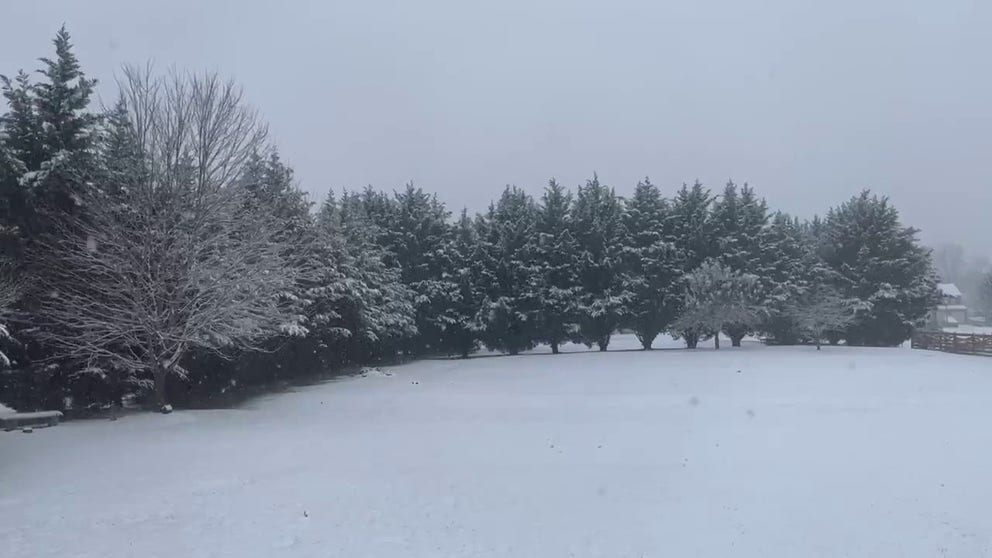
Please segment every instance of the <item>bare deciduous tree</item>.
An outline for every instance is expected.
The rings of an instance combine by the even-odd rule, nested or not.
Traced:
[[[23,292],[23,283],[9,263],[0,263],[0,343],[9,343],[14,341],[7,328],[7,322],[12,316],[15,306]],[[2,349],[0,350],[0,368],[5,368],[11,366],[11,361]]]
[[[759,319],[762,309],[754,302],[756,298],[754,294],[757,284],[757,277],[751,274],[741,274],[713,260],[707,260],[686,277],[687,287],[683,314],[674,322],[672,328],[686,338],[690,348],[694,348],[694,343],[698,335],[713,335],[715,348],[719,349],[719,332],[729,324],[751,324]]]
[[[281,296],[296,282],[296,267],[287,263],[279,223],[265,208],[250,208],[237,179],[250,155],[264,147],[265,129],[254,111],[243,105],[239,88],[214,76],[172,73],[165,78],[154,78],[149,71],[127,68],[120,87],[139,155],[117,189],[101,189],[118,193],[88,200],[86,217],[67,224],[60,235],[53,235],[41,257],[44,270],[40,275],[48,293],[39,312],[48,324],[48,340],[64,357],[102,362],[153,377],[158,405],[166,404],[165,382],[171,373],[183,374],[179,361],[191,348],[200,347],[221,352],[231,348],[252,349],[257,341],[295,323],[294,318]]]
[[[788,309],[788,313],[793,319],[800,330],[814,341],[817,351],[821,349],[822,339],[829,333],[839,333],[855,321],[856,312],[860,305],[859,301],[844,299],[834,290],[821,286],[811,291],[799,303],[792,306]]]

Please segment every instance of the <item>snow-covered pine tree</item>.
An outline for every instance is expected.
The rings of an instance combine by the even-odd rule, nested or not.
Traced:
[[[672,323],[681,309],[683,286],[682,253],[674,243],[668,207],[658,188],[646,178],[637,184],[633,197],[624,205],[624,221],[627,237],[624,254],[624,290],[630,297],[627,314],[622,322],[635,332],[644,349],[650,349],[654,339]]]
[[[838,280],[836,287],[843,297],[856,299],[861,302],[856,321],[845,330],[844,338],[850,345],[895,346],[908,339],[914,327],[922,324],[936,299],[936,276],[928,250],[921,246],[916,237],[918,230],[900,224],[898,212],[884,197],[880,198],[866,190],[837,208],[831,209],[824,224],[824,240],[821,247],[824,261],[837,274]]]
[[[682,251],[683,261],[682,271],[684,275],[691,273],[707,259],[716,255],[713,226],[710,221],[710,209],[714,197],[697,180],[691,188],[684,184],[671,203],[670,219],[674,244]],[[688,348],[696,348],[701,332],[695,329],[672,326],[670,331],[674,337],[684,339]],[[675,323],[684,326],[687,322],[683,320]],[[682,298],[686,299],[686,293],[683,287]]]
[[[125,99],[119,99],[115,105],[103,115],[101,129],[96,151],[97,163],[97,177],[94,182],[94,186],[109,203],[117,203],[123,196],[123,191],[141,173],[144,162],[136,133],[130,119],[127,105]]]
[[[538,269],[539,293],[538,340],[549,345],[553,354],[558,354],[560,345],[580,341],[577,312],[577,300],[580,296],[580,287],[578,281],[578,246],[572,231],[572,195],[555,180],[551,179],[543,194],[537,215],[536,234],[532,236],[534,262]]]
[[[310,209],[311,205],[303,191],[296,187],[293,177],[293,170],[281,161],[278,151],[274,150],[266,155],[254,153],[246,163],[240,182],[247,192],[249,201],[257,207],[264,208],[278,217],[285,223],[284,234],[289,235],[308,228],[311,223]]]
[[[534,347],[538,341],[539,315],[539,269],[534,263],[531,240],[536,230],[537,209],[533,199],[520,188],[508,185],[498,201],[492,206],[481,224],[480,245],[483,253],[482,260],[486,268],[480,284],[486,296],[481,312],[482,321],[484,325],[483,342],[488,348],[514,354]]]
[[[733,271],[743,274],[758,274],[761,261],[761,245],[762,233],[768,221],[766,205],[764,201],[756,197],[752,189],[745,184],[739,193],[735,184],[731,181],[726,185],[723,195],[714,202],[711,217],[718,256],[719,260]],[[733,346],[739,346],[744,336],[753,332],[757,322],[727,322],[724,331],[730,337]],[[759,278],[758,291],[765,286]]]
[[[578,270],[581,289],[578,312],[581,336],[587,345],[596,344],[601,351],[605,351],[609,344],[611,336],[620,324],[627,311],[628,297],[624,289],[622,262],[625,238],[622,202],[613,189],[601,184],[596,174],[583,186],[579,186],[573,211],[573,231],[579,247],[579,263]]]
[[[800,221],[782,212],[773,214],[768,226],[762,230],[760,243],[761,251],[760,263],[755,271],[762,285],[762,296],[765,315],[758,327],[769,343],[782,344],[797,344],[801,339],[802,332],[791,311],[800,298],[806,294],[815,282],[822,281],[828,271],[815,252],[815,247]]]
[[[397,204],[395,199],[384,192],[375,189],[371,186],[366,186],[362,192],[361,197],[364,210],[371,222],[377,226],[379,243],[388,248],[399,241],[392,237],[392,232],[387,225],[393,221],[397,211]]]
[[[674,328],[679,331],[693,332],[694,336],[710,336],[714,338],[715,348],[719,349],[719,333],[730,323],[749,323],[757,319],[761,311],[758,301],[758,277],[752,274],[744,274],[732,270],[715,259],[705,261],[694,271],[685,278],[687,286],[683,314],[675,321]],[[689,348],[696,348],[690,343]]]
[[[448,223],[450,213],[436,197],[410,183],[403,191],[395,193],[392,200],[368,188],[362,195],[362,202],[368,217],[379,229],[379,243],[387,249],[387,264],[399,266],[402,280],[415,294],[416,324],[418,334],[408,345],[408,350],[418,354],[447,352],[442,342],[442,333],[450,319],[449,315],[457,293],[457,286],[444,277],[447,267],[445,250],[449,246],[453,228]]]
[[[378,235],[377,227],[365,215],[363,201],[359,194],[345,192],[338,202],[330,192],[318,214],[318,241],[315,252],[321,263],[318,269],[318,279],[305,294],[312,301],[310,314],[311,334],[318,340],[317,348],[325,365],[333,366],[347,363],[374,361],[389,357],[416,333],[413,293],[402,281],[400,268],[389,262],[385,250],[375,240]]]
[[[57,53],[54,59],[42,58],[41,81],[34,84],[23,70],[12,79],[0,75],[2,93],[10,110],[0,118],[0,224],[5,233],[4,249],[10,257],[20,261],[24,243],[52,231],[54,220],[59,221],[76,214],[81,194],[93,180],[97,167],[95,153],[98,140],[99,117],[88,110],[95,80],[86,78],[73,51],[68,32],[62,27],[53,41]]]
[[[742,209],[737,187],[731,180],[725,186],[722,194],[714,199],[711,209],[709,220],[714,242],[715,255],[720,262],[734,270],[740,270],[747,266],[748,260],[747,248],[742,244],[743,236],[741,229],[742,218]]]
[[[44,160],[36,169],[28,168],[28,174],[22,178],[33,198],[33,204],[56,220],[63,215],[74,215],[81,202],[81,192],[89,187],[95,171],[94,150],[100,117],[89,111],[89,103],[96,81],[85,76],[73,51],[69,34],[63,25],[53,41],[56,52],[55,58],[40,58],[44,66],[39,72],[44,78],[33,87],[33,99],[36,117],[40,125],[41,152]]]
[[[35,112],[33,100],[33,87],[27,74],[21,71],[12,79],[0,75],[3,96],[9,109],[0,119],[0,221],[4,254],[18,265],[22,256],[24,237],[29,229],[33,228],[34,212],[27,190],[20,179],[28,170],[39,168],[43,160],[40,123]]]
[[[314,264],[309,250],[313,237],[314,221],[311,212],[311,204],[305,192],[298,188],[294,181],[292,168],[283,163],[277,151],[273,150],[266,157],[255,152],[246,163],[245,168],[239,180],[240,186],[245,189],[247,205],[245,218],[250,218],[252,212],[261,211],[275,218],[279,226],[275,238],[284,248],[284,258],[299,270],[296,276],[300,283],[280,295],[284,302],[293,307],[292,319],[281,327],[281,334],[299,338],[306,334],[305,315],[308,300],[303,296],[304,284],[312,275]]]
[[[388,264],[386,251],[376,242],[377,232],[366,214],[359,194],[345,192],[340,203],[340,229],[346,244],[346,249],[354,264],[352,268],[355,274],[351,279],[352,295],[357,300],[358,316],[356,334],[351,338],[355,345],[352,351],[352,360],[359,362],[389,358],[408,340],[416,335],[414,292],[402,282],[400,269],[396,266]]]
[[[347,240],[342,230],[339,203],[333,191],[329,191],[317,213],[314,237],[311,247],[311,256],[315,263],[313,276],[306,280],[303,296],[308,301],[306,322],[315,355],[321,367],[339,366],[348,362],[352,352],[352,339],[359,327],[360,304],[354,295],[356,277],[358,273],[355,260],[347,244]]]
[[[41,122],[36,112],[34,100],[34,86],[28,74],[21,69],[12,79],[6,76],[0,75],[0,81],[2,94],[8,106],[8,110],[0,120],[0,127],[3,131],[3,142],[9,151],[9,155],[16,160],[16,168],[8,169],[19,176],[29,169],[37,169],[44,160],[44,155]]]
[[[717,255],[713,225],[711,221],[711,206],[714,199],[709,190],[704,188],[698,180],[691,188],[684,184],[671,202],[671,214],[672,228],[676,243],[683,251],[685,255],[684,265],[687,272],[691,272],[707,259]]]
[[[42,58],[41,80],[34,84],[26,73],[20,71],[14,79],[1,78],[3,93],[10,110],[0,120],[0,200],[0,233],[2,237],[2,249],[26,287],[18,305],[20,312],[32,315],[43,295],[36,290],[38,262],[28,262],[27,254],[39,255],[45,251],[36,244],[60,240],[57,236],[68,234],[66,223],[78,217],[82,198],[97,176],[96,148],[99,117],[88,110],[95,81],[86,78],[72,49],[69,35],[63,26],[54,38],[55,58]],[[43,346],[37,339],[41,332],[41,324],[20,320],[9,332],[17,340],[19,369],[10,371],[32,382],[43,377],[50,388],[45,391],[45,399],[19,402],[19,408],[63,408],[74,376],[90,367],[80,368],[53,357],[51,348]],[[84,397],[93,390],[87,388],[78,393]]]
[[[479,244],[475,223],[468,215],[467,210],[463,209],[457,222],[447,250],[447,262],[444,280],[455,287],[451,297],[452,302],[446,315],[447,322],[441,336],[441,344],[449,354],[456,354],[465,359],[477,349],[479,338],[483,330],[479,314],[484,298],[478,279],[480,273]]]

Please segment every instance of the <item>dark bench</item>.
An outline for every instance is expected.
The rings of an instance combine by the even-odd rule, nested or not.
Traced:
[[[0,427],[7,431],[11,431],[19,428],[30,427],[56,426],[64,415],[59,411],[41,411],[39,412],[0,414]]]

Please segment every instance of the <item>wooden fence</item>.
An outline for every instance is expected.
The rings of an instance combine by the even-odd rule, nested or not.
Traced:
[[[955,333],[936,331],[915,331],[912,337],[911,346],[915,349],[934,350],[954,353],[965,354],[992,356],[992,335],[982,334],[975,334]]]

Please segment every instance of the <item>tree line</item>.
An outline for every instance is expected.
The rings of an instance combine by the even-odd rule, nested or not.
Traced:
[[[7,109],[0,122],[0,319],[0,400],[19,409],[103,406],[133,395],[162,405],[210,396],[239,386],[358,364],[429,355],[469,356],[481,347],[514,355],[546,343],[555,354],[567,342],[607,349],[616,331],[631,330],[647,350],[661,333],[670,333],[691,348],[722,333],[737,346],[746,335],[760,335],[773,344],[844,342],[854,345],[895,345],[906,339],[935,301],[935,276],[929,255],[886,199],[865,192],[807,222],[770,209],[751,187],[729,183],[716,195],[699,183],[684,185],[667,197],[646,178],[625,198],[594,176],[573,191],[551,179],[539,198],[508,185],[483,213],[453,215],[436,196],[411,184],[391,194],[374,188],[331,194],[314,208],[269,140],[264,120],[244,101],[240,87],[215,75],[127,66],[118,81],[119,96],[112,106],[98,109],[91,101],[95,82],[85,77],[64,28],[54,39],[55,57],[42,59],[38,73],[1,78]]]

